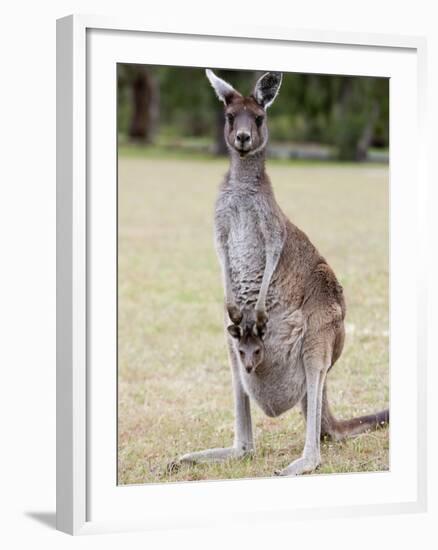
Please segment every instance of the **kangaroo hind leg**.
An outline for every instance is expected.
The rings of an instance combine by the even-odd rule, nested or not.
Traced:
[[[323,392],[327,372],[329,367],[328,363],[325,359],[325,354],[313,354],[310,356],[303,355],[306,378],[307,404],[306,402],[306,433],[305,444],[302,456],[294,461],[282,470],[275,473],[282,476],[293,476],[313,472],[321,463],[320,448]]]
[[[189,453],[180,457],[178,463],[192,464],[210,462],[221,462],[230,459],[239,459],[254,454],[254,445],[252,425],[250,405],[250,401],[242,386],[240,376],[238,371],[239,367],[237,360],[236,353],[230,340],[228,339],[229,356],[232,374],[234,394],[235,426],[234,427],[234,441],[233,446],[221,448],[213,448]]]

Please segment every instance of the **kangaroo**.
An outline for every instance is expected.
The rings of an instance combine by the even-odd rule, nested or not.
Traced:
[[[346,308],[343,290],[331,268],[304,233],[289,220],[276,202],[272,186],[265,170],[265,152],[268,139],[267,110],[278,94],[283,74],[269,71],[258,80],[250,96],[244,96],[208,69],[206,74],[219,99],[224,103],[225,122],[224,135],[230,155],[230,168],[220,188],[215,209],[215,242],[223,277],[226,325],[232,322],[227,332],[227,342],[234,389],[235,419],[234,443],[231,447],[210,449],[187,454],[180,458],[181,464],[242,458],[255,451],[251,419],[250,398],[270,417],[276,417],[300,403],[306,419],[305,445],[301,456],[279,471],[276,475],[291,476],[313,472],[320,464],[320,438],[325,435],[338,439],[363,432],[389,422],[389,410],[345,421],[337,420],[330,411],[326,388],[326,374],[341,356],[345,338],[344,323]],[[251,325],[247,311],[253,310],[254,319]]]

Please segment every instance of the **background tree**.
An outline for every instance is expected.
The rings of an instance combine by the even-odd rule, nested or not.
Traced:
[[[148,143],[152,143],[156,132],[159,119],[159,86],[154,71],[149,70],[145,65],[120,65],[118,76],[119,93],[122,101],[128,102],[129,106],[129,116],[130,120],[127,133],[132,140]]]

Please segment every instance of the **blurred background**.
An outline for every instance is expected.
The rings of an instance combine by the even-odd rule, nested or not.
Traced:
[[[269,154],[270,158],[299,158],[332,159],[352,161],[387,161],[389,138],[389,80],[385,78],[285,73],[280,94],[269,110],[270,147]],[[184,154],[225,155],[226,149],[223,138],[223,107],[212,91],[203,69],[179,67],[161,67],[118,64],[118,120],[119,144],[124,147],[130,144],[162,151],[174,150]],[[256,80],[264,72],[224,70],[215,70],[217,75],[228,81],[243,94],[249,95]]]

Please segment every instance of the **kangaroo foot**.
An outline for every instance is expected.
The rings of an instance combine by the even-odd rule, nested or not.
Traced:
[[[313,472],[320,464],[320,460],[316,457],[302,457],[289,464],[285,469],[275,471],[275,475],[280,476],[295,476],[307,473]]]
[[[181,464],[192,464],[214,462],[220,462],[232,459],[240,459],[253,455],[253,450],[249,448],[239,447],[228,447],[226,448],[215,448],[186,454],[180,457],[178,461]]]

